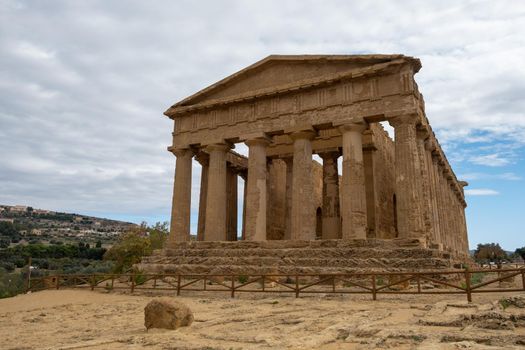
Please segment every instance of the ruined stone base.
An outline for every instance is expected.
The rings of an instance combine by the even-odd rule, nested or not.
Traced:
[[[261,241],[207,242],[203,241],[177,242],[168,249],[157,251],[151,256],[145,257],[138,268],[148,273],[216,274],[319,274],[382,271],[410,271],[441,270],[457,268],[464,260],[439,250],[427,248],[419,241],[407,239],[385,240],[328,240],[306,241]]]

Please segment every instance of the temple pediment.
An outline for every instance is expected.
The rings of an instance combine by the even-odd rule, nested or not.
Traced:
[[[222,102],[254,96],[261,96],[271,92],[277,92],[320,83],[324,81],[352,75],[372,74],[393,67],[397,67],[408,62],[414,66],[416,72],[420,67],[419,60],[401,55],[272,55],[212,85],[173,105],[165,114],[170,115],[176,110],[207,103]]]

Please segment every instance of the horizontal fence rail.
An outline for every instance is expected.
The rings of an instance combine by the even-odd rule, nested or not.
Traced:
[[[73,288],[116,290],[139,291],[171,291],[179,295],[183,292],[227,292],[232,298],[238,293],[290,293],[298,297],[302,294],[370,294],[375,301],[378,294],[465,294],[468,301],[472,302],[472,294],[479,293],[512,292],[525,291],[525,268],[490,270],[485,269],[413,272],[364,272],[333,274],[167,274],[131,273],[122,274],[54,275],[29,279],[26,291],[36,291],[52,289]]]

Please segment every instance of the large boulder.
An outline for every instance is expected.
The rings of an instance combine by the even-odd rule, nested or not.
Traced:
[[[159,298],[148,303],[145,308],[145,327],[148,329],[152,328],[175,329],[182,327],[191,325],[194,319],[192,311],[183,303],[165,298]]]

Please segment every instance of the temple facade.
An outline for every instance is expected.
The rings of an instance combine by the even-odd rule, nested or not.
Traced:
[[[463,188],[468,184],[457,179],[426,118],[424,100],[413,77],[422,66],[418,59],[401,55],[272,55],[212,85],[173,105],[164,114],[174,121],[173,141],[168,150],[176,156],[170,235],[167,246],[190,240],[190,223],[192,163],[194,158],[202,165],[197,241],[331,240],[416,239],[425,247],[462,255],[469,253],[465,215],[466,205]],[[243,208],[237,206],[239,176],[245,180]],[[244,143],[250,149],[247,158],[233,151],[236,143]],[[394,139],[390,138],[380,122],[386,122],[394,128]],[[315,153],[322,159],[322,164],[312,160]],[[237,225],[238,215],[242,215],[242,228]]]

